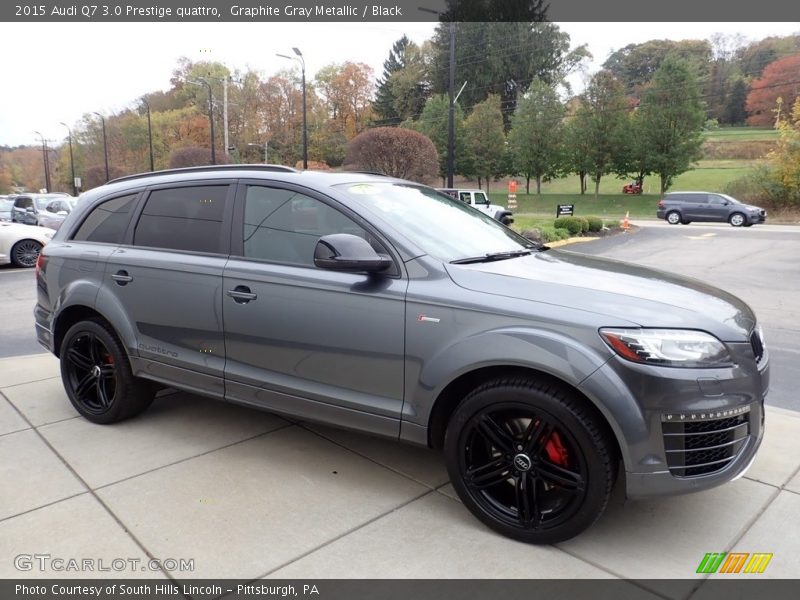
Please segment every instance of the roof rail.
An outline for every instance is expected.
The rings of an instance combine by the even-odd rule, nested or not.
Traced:
[[[224,170],[236,171],[243,170],[251,171],[256,170],[276,172],[296,173],[300,171],[291,167],[281,165],[257,163],[258,164],[236,164],[214,165],[207,165],[183,168],[178,168],[147,172],[123,176],[111,180],[106,183],[113,183],[158,175],[162,175],[197,172]]]
[[[344,173],[350,173],[370,175],[389,177],[391,176],[379,171],[359,170],[354,170],[352,171],[348,170],[344,171]]]

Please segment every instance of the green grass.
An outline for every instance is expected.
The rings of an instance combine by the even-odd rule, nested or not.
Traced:
[[[744,127],[723,127],[718,129],[704,132],[704,140],[709,141],[772,141],[777,139],[778,134],[777,130],[770,128]]]
[[[657,177],[646,177],[644,183],[645,193],[640,196],[624,195],[621,190],[626,181],[610,175],[601,179],[600,196],[595,201],[593,183],[582,197],[579,193],[578,176],[569,176],[542,185],[542,195],[525,194],[522,180],[517,197],[518,208],[515,212],[523,214],[555,216],[556,206],[560,204],[575,204],[576,215],[583,216],[593,215],[616,220],[621,219],[628,210],[631,217],[654,217],[657,203],[661,197],[659,193],[659,181]],[[675,191],[685,190],[723,192],[730,182],[751,173],[759,160],[729,160],[700,161],[695,168],[677,177],[670,190]],[[507,205],[507,194],[504,190],[506,184],[493,183],[490,187],[490,196],[494,204]]]

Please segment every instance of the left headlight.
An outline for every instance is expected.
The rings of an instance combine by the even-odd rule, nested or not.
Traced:
[[[627,329],[603,328],[599,332],[604,341],[620,356],[633,362],[661,366],[695,368],[710,368],[731,366],[733,362],[727,349],[717,338],[705,332],[690,330],[658,329]]]

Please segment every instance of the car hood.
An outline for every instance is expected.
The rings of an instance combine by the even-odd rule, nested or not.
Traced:
[[[46,244],[55,232],[53,229],[37,226],[16,223],[4,222],[0,222],[0,235],[7,235],[17,237],[30,237]]]
[[[489,294],[552,304],[595,313],[603,316],[597,326],[624,326],[633,323],[648,327],[701,329],[710,332],[723,341],[746,341],[755,323],[755,314],[744,302],[731,294],[699,281],[628,263],[569,252],[551,250],[507,260],[463,265],[446,264],[446,268],[454,282],[462,288]]]

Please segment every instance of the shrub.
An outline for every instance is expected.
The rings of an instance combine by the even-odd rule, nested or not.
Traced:
[[[436,176],[439,170],[438,154],[432,141],[427,136],[412,130],[390,127],[380,127],[365,131],[354,138],[348,143],[345,164],[347,169],[375,171],[388,175],[420,182],[432,181]]]
[[[211,154],[211,149],[209,148],[194,146],[191,146],[177,149],[171,152],[169,160],[169,168],[180,168],[209,165],[212,165]],[[223,152],[216,152],[216,164],[226,164],[230,163],[229,157]]]
[[[603,226],[603,221],[601,218],[593,216],[586,217],[588,225],[588,232],[600,232]]]
[[[554,222],[554,227],[557,229],[561,228],[566,230],[573,235],[580,235],[584,229],[584,222],[586,225],[586,230],[588,230],[588,222],[583,218],[571,216],[557,217]]]

